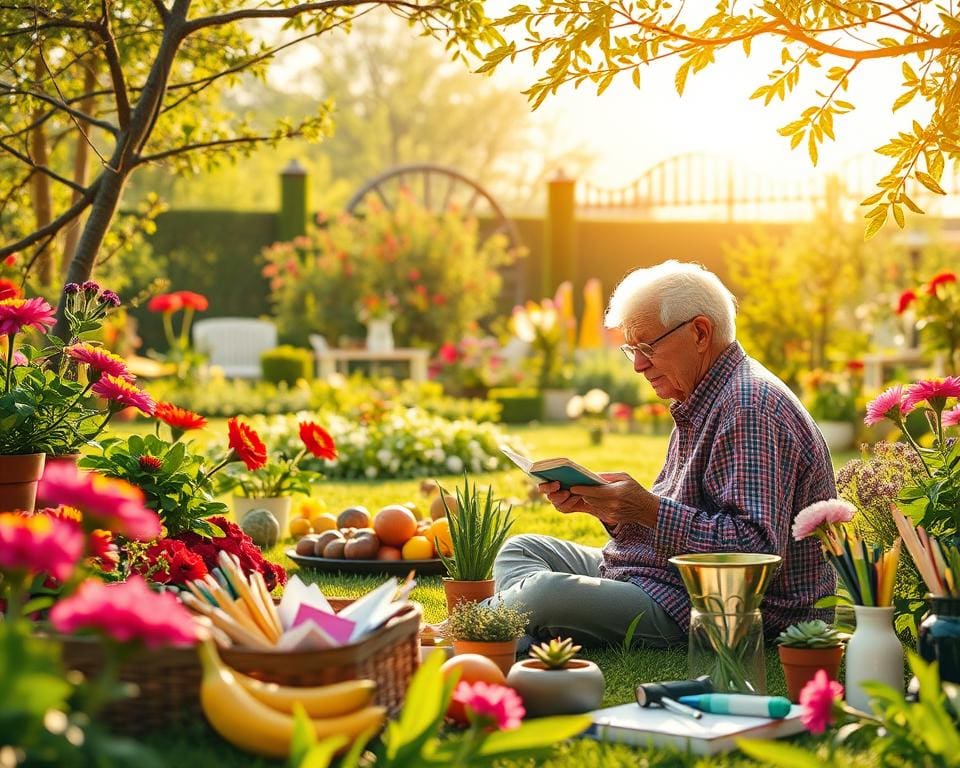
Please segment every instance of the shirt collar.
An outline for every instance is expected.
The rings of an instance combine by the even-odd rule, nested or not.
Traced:
[[[747,356],[739,342],[733,341],[720,355],[698,384],[693,392],[686,400],[672,403],[670,410],[676,423],[686,422],[697,426],[701,424],[710,410],[717,395],[734,371]]]

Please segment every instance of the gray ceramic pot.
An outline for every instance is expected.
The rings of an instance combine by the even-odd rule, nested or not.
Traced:
[[[549,669],[542,662],[532,659],[525,659],[513,665],[507,677],[507,684],[520,695],[529,716],[540,716],[581,713],[597,709],[601,703],[604,691],[604,675],[595,663],[581,659],[572,659],[564,669]]]

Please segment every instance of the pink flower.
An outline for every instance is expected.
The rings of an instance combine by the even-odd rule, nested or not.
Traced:
[[[960,404],[952,409],[944,412],[942,415],[942,425],[946,427],[960,425]]]
[[[438,356],[444,363],[451,364],[457,362],[458,354],[456,346],[450,343],[444,343],[440,348],[438,352]]]
[[[85,546],[85,536],[76,522],[44,514],[29,515],[12,513],[0,513],[0,570],[11,571],[24,570],[31,573],[48,573],[62,582],[70,577],[76,564],[83,555]]]
[[[87,343],[79,343],[74,345],[66,347],[64,351],[73,359],[88,366],[95,371],[118,377],[126,378],[130,376],[125,362],[121,357],[103,349]]]
[[[27,365],[29,361],[23,353],[19,351],[14,351],[12,358],[12,366],[20,366]]]
[[[144,507],[144,496],[140,489],[124,481],[104,477],[93,472],[81,473],[73,465],[58,463],[47,466],[38,488],[38,498],[51,505],[61,504],[83,510],[84,522],[132,539],[146,541],[156,538],[161,532],[161,524],[156,512]]]
[[[943,379],[933,379],[916,382],[908,386],[902,407],[904,413],[910,412],[921,402],[925,401],[934,408],[942,409],[946,398],[955,397],[960,397],[960,377],[947,377]]]
[[[137,408],[146,415],[153,415],[156,407],[155,401],[146,393],[125,379],[114,375],[104,374],[91,389],[93,393],[107,400],[124,406]]]
[[[26,327],[32,327],[45,333],[55,324],[55,310],[48,302],[41,298],[23,299],[11,298],[0,300],[0,335],[12,336],[19,332]]]
[[[800,540],[809,536],[822,526],[826,524],[845,523],[853,519],[856,509],[852,504],[840,499],[830,499],[811,504],[799,512],[794,521],[792,532],[795,540]]]
[[[525,712],[522,700],[513,689],[503,685],[486,683],[482,681],[471,683],[460,681],[453,695],[453,700],[464,705],[467,715],[471,723],[487,726],[493,725],[499,730],[509,730],[519,727]]]
[[[903,396],[903,390],[901,385],[896,385],[884,391],[867,405],[864,424],[871,425],[881,422],[886,417],[896,422],[905,412],[902,404]]]
[[[158,593],[152,592],[140,576],[133,575],[127,581],[109,584],[92,579],[85,581],[72,596],[58,602],[50,612],[51,623],[60,632],[69,634],[81,630],[94,630],[120,642],[140,641],[150,649],[167,645],[188,646],[196,642],[196,626],[189,611],[170,592]]]
[[[832,721],[832,717],[834,702],[842,697],[844,692],[843,686],[839,683],[830,679],[825,670],[819,669],[813,679],[805,685],[800,694],[799,701],[803,709],[801,717],[804,724],[812,734],[822,734]]]

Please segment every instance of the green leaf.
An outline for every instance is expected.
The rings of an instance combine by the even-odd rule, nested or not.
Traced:
[[[590,726],[592,719],[589,715],[575,715],[571,716],[557,716],[525,721],[518,728],[506,731],[497,731],[489,735],[480,747],[478,754],[485,757],[500,756],[505,757],[512,753],[522,753],[529,750],[547,747],[582,733]]]
[[[295,702],[293,706],[293,715],[294,725],[290,748],[289,765],[293,768],[299,767],[310,750],[317,740],[316,733],[304,708],[300,702]]]
[[[824,768],[824,763],[818,756],[800,747],[776,741],[749,739],[736,739],[736,745],[747,755],[763,763],[772,763],[782,768]]]

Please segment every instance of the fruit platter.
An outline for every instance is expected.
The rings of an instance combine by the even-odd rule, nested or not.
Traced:
[[[348,507],[337,515],[326,515],[324,520],[313,519],[309,533],[304,525],[295,546],[286,550],[285,554],[301,568],[332,572],[405,574],[412,569],[421,575],[439,575],[447,573],[440,556],[452,555],[449,527],[442,504],[431,506],[431,514],[424,519],[417,519],[413,505],[391,504],[372,514],[363,506]]]

